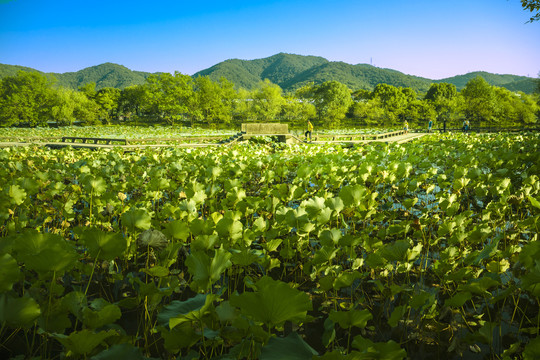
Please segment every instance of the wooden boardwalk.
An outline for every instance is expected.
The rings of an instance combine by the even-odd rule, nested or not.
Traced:
[[[28,141],[16,141],[12,142],[8,141],[0,142],[0,147],[16,147],[39,146],[56,149],[65,147],[95,149],[107,149],[120,148],[126,151],[134,151],[138,149],[153,148],[189,148],[212,147],[224,146],[241,142],[236,140],[230,142],[212,143],[200,143],[180,142],[149,144],[137,141],[134,145],[131,140],[127,141],[124,139],[100,139],[104,141],[109,140],[109,143],[104,144],[97,141],[85,142],[65,141],[51,142],[41,141],[37,139],[32,139]],[[352,146],[356,144],[362,144],[374,142],[397,143],[404,143],[423,136],[427,133],[412,133],[404,134],[402,130],[397,132],[365,135],[360,134],[346,135],[319,135],[318,140],[307,142],[301,138],[290,134],[288,138],[297,143],[324,144],[334,143]],[[241,137],[239,139],[246,140]]]

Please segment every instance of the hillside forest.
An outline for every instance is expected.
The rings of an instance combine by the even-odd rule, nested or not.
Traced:
[[[292,91],[285,91],[278,85],[267,79],[259,82],[257,87],[249,90],[237,87],[224,77],[214,80],[207,76],[192,77],[178,72],[153,74],[149,75],[142,84],[123,88],[105,87],[97,90],[95,82],[84,84],[76,90],[57,85],[54,78],[37,72],[20,70],[15,75],[3,77],[0,83],[0,126],[44,126],[52,123],[59,126],[77,124],[81,125],[123,123],[201,126],[210,128],[233,127],[244,122],[285,122],[294,127],[302,127],[309,118],[317,126],[328,128],[360,126],[392,127],[407,121],[413,126],[422,126],[432,119],[438,128],[445,120],[449,126],[460,124],[463,119],[468,119],[472,126],[519,126],[536,124],[540,115],[539,94],[526,94],[491,85],[481,75],[469,80],[460,92],[455,85],[447,83],[433,83],[425,93],[409,88],[379,83],[372,90],[352,89],[343,83],[333,80],[318,83],[308,83]]]

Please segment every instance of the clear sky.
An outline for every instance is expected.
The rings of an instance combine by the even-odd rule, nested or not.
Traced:
[[[433,79],[439,79],[474,71],[481,71],[537,77],[540,70],[540,22],[526,23],[531,14],[521,8],[520,0],[421,0],[417,1],[395,0],[322,0],[220,1],[198,0],[183,1],[97,0],[91,1],[69,0],[0,0],[0,63],[27,66],[46,72],[70,72],[107,62],[121,64],[132,70],[152,72],[179,72],[190,75],[225,60],[235,58],[248,60],[267,57],[282,52],[303,55],[321,56],[331,61],[341,61],[351,64],[365,63]]]

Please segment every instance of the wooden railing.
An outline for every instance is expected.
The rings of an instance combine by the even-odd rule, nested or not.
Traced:
[[[81,137],[62,137],[62,142],[65,143],[74,143],[93,144],[97,144],[104,143],[107,145],[116,144],[123,145],[127,145],[128,141],[125,139],[100,138]]]

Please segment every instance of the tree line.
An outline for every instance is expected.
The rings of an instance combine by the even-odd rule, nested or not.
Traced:
[[[36,72],[19,71],[16,75],[3,78],[0,82],[0,126],[44,126],[51,123],[61,126],[75,123],[84,125],[116,123],[120,122],[177,124],[214,127],[230,127],[245,122],[286,122],[294,126],[302,126],[309,118],[321,127],[358,126],[396,126],[407,120],[412,125],[421,125],[430,120],[455,124],[467,118],[474,125],[504,126],[536,124],[540,115],[540,99],[538,94],[529,95],[490,85],[481,77],[471,79],[459,93],[452,83],[433,83],[425,95],[410,88],[397,87],[383,83],[379,84],[371,91],[362,89],[354,91],[338,81],[328,81],[321,84],[310,83],[291,92],[286,93],[277,85],[265,79],[255,90],[236,89],[233,83],[224,78],[214,81],[207,77],[192,77],[178,72],[150,75],[144,84],[131,86],[121,89],[108,87],[96,91],[94,82],[87,84],[76,90],[55,86],[54,81]]]

